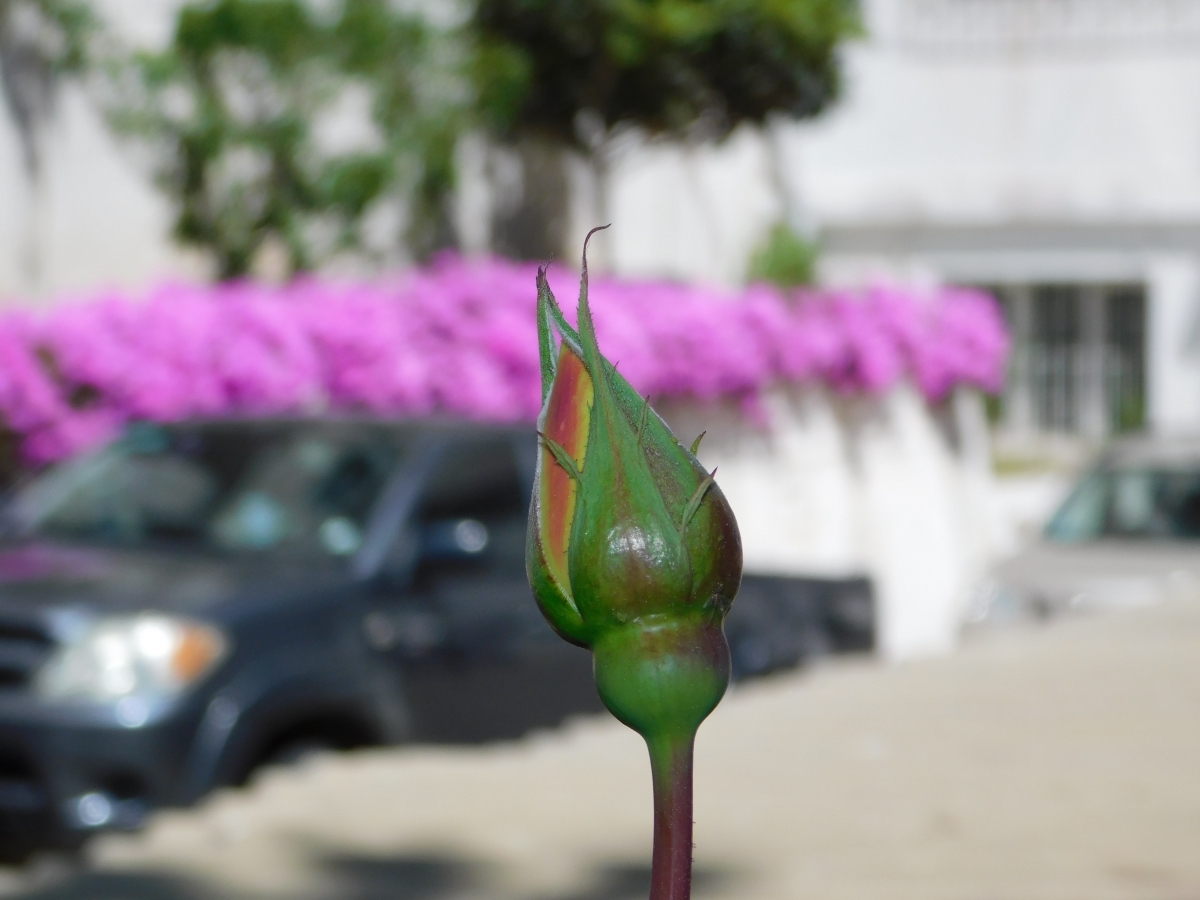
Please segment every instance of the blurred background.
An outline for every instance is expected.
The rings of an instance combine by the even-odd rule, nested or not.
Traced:
[[[0,492],[0,851],[0,892],[27,897],[532,897],[619,900],[648,890],[649,776],[637,739],[597,710],[584,659],[547,657],[512,574],[527,487],[525,441],[538,407],[532,264],[555,260],[551,282],[569,307],[584,234],[611,221],[590,246],[601,345],[684,440],[707,431],[700,453],[738,513],[749,577],[731,630],[738,681],[699,739],[695,892],[701,897],[1195,897],[1200,888],[1200,412],[1200,0],[0,0]],[[343,628],[284,624],[316,583],[349,623],[359,688],[378,663],[400,685],[379,729],[331,707],[265,715],[235,691],[241,665],[263,684],[316,649],[275,660],[260,636]],[[138,641],[149,621],[177,655],[160,679]],[[441,475],[425,446],[466,453],[462,478]],[[113,676],[103,637],[128,643],[129,684]],[[270,595],[274,608],[248,625],[241,611]]]

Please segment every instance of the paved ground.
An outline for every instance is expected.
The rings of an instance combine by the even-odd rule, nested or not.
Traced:
[[[697,899],[1079,900],[1200,898],[1200,608],[1177,607],[1070,622],[975,640],[953,657],[892,667],[861,661],[841,663],[743,688],[728,698],[700,734],[696,815]],[[612,721],[595,720],[514,744],[469,750],[409,749],[314,760],[300,769],[270,773],[249,790],[218,795],[199,810],[161,816],[140,836],[106,839],[93,847],[91,869],[73,874],[44,868],[3,882],[8,895],[45,900],[207,900],[211,898],[344,898],[348,900],[620,900],[646,896],[650,827],[648,766],[637,738]]]

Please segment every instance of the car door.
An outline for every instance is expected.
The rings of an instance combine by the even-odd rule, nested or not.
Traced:
[[[516,735],[535,725],[553,724],[572,711],[597,708],[588,654],[561,641],[545,624],[528,585],[524,563],[527,514],[532,480],[522,439],[531,436],[485,431],[451,436],[441,447],[416,504],[408,530],[416,550],[409,591],[396,613],[398,653],[406,654],[406,685],[418,734],[434,740],[478,740]]]
[[[252,768],[292,742],[326,740],[336,745],[375,741],[400,741],[410,734],[402,683],[365,648],[361,624],[372,600],[370,586],[352,575],[351,566],[377,500],[407,448],[378,428],[341,423],[304,422],[279,427],[213,517],[214,543],[241,559],[243,583],[230,594],[220,617],[232,636],[232,652],[221,696],[239,711],[232,735],[202,736],[193,757],[195,791],[199,793],[215,782],[241,780]]]
[[[455,440],[446,445],[431,473],[417,507],[413,525],[419,547],[414,580],[415,592],[430,599],[442,616],[446,630],[445,654],[461,659],[502,659],[518,654],[525,643],[544,635],[546,630],[535,607],[525,574],[524,553],[528,497],[510,439],[503,435]]]

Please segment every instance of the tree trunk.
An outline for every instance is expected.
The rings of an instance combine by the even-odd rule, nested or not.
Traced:
[[[764,127],[768,164],[768,175],[779,197],[781,212],[780,219],[796,234],[810,240],[815,236],[815,225],[803,203],[798,186],[790,179],[786,160],[784,132],[788,120],[778,116],[771,116]]]
[[[565,150],[558,143],[535,137],[522,137],[506,149],[519,161],[519,184],[512,186],[511,195],[497,203],[493,211],[492,231],[492,250],[514,259],[543,261],[563,256],[569,214],[570,194],[566,170]]]

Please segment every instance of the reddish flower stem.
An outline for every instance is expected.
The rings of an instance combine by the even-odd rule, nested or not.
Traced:
[[[694,734],[681,738],[648,738],[652,769],[654,801],[654,834],[650,900],[689,900],[691,891],[693,814],[693,756]]]

